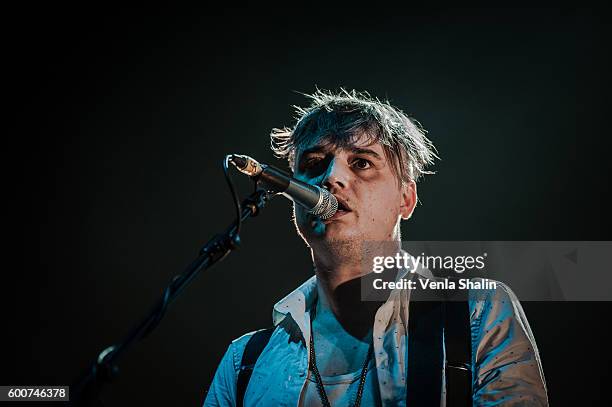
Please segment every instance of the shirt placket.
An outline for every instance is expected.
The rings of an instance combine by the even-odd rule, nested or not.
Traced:
[[[393,388],[393,381],[392,372],[390,368],[390,359],[388,351],[385,347],[385,337],[390,318],[393,312],[393,301],[388,301],[379,308],[376,314],[373,330],[373,342],[378,380],[378,384],[383,405],[387,405],[392,402]]]

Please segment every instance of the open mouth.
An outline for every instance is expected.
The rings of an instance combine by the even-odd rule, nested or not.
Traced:
[[[351,210],[347,203],[343,198],[337,197],[338,203],[338,208],[337,213],[341,213],[340,214],[351,212]]]
[[[336,211],[348,212],[349,210],[345,205],[340,202],[338,204],[338,210]]]

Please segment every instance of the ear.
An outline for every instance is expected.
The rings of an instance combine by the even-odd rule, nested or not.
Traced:
[[[417,194],[417,189],[416,184],[412,179],[402,185],[401,198],[400,212],[402,220],[406,220],[411,217],[416,205],[418,199]]]

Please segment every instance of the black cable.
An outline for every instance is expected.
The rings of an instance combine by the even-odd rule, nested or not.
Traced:
[[[141,338],[143,338],[153,331],[159,323],[165,314],[171,297],[177,285],[180,285],[181,275],[177,275],[172,280],[170,284],[164,289],[162,300],[153,319],[151,321],[146,330],[142,333]],[[236,230],[234,234],[234,238],[239,235],[242,221],[240,201],[232,180],[229,171],[229,160],[232,155],[227,155],[223,161],[223,167],[224,175],[233,198],[236,210]]]
[[[241,228],[242,218],[241,214],[242,214],[241,204],[229,172],[229,160],[232,155],[226,155],[223,161],[223,167],[225,178],[233,198],[236,210],[236,217],[237,219],[235,236],[239,236]]]

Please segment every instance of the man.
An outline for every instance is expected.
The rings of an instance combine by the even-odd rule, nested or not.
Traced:
[[[301,117],[293,129],[273,130],[272,135],[273,149],[279,156],[287,158],[296,178],[326,188],[338,198],[339,210],[331,219],[323,220],[308,214],[302,207],[294,206],[295,222],[298,232],[311,250],[315,275],[301,286],[275,305],[273,315],[275,328],[257,359],[245,392],[241,395],[237,383],[242,366],[245,349],[254,332],[233,341],[220,364],[205,400],[205,406],[233,406],[243,400],[244,406],[344,406],[405,405],[411,391],[408,387],[410,290],[393,290],[384,302],[361,300],[361,281],[366,273],[362,265],[381,253],[364,249],[364,242],[384,242],[379,246],[401,250],[400,222],[410,218],[417,203],[417,181],[436,157],[434,148],[420,124],[389,104],[359,93],[343,91],[337,94],[318,91],[310,96],[313,105],[306,109],[297,109]],[[470,392],[474,405],[547,405],[546,387],[536,346],[527,321],[517,300],[510,290],[501,284],[484,298],[469,300],[469,314],[472,384]],[[447,404],[446,395],[443,389],[438,396],[441,405]],[[419,270],[426,276],[429,270]]]

